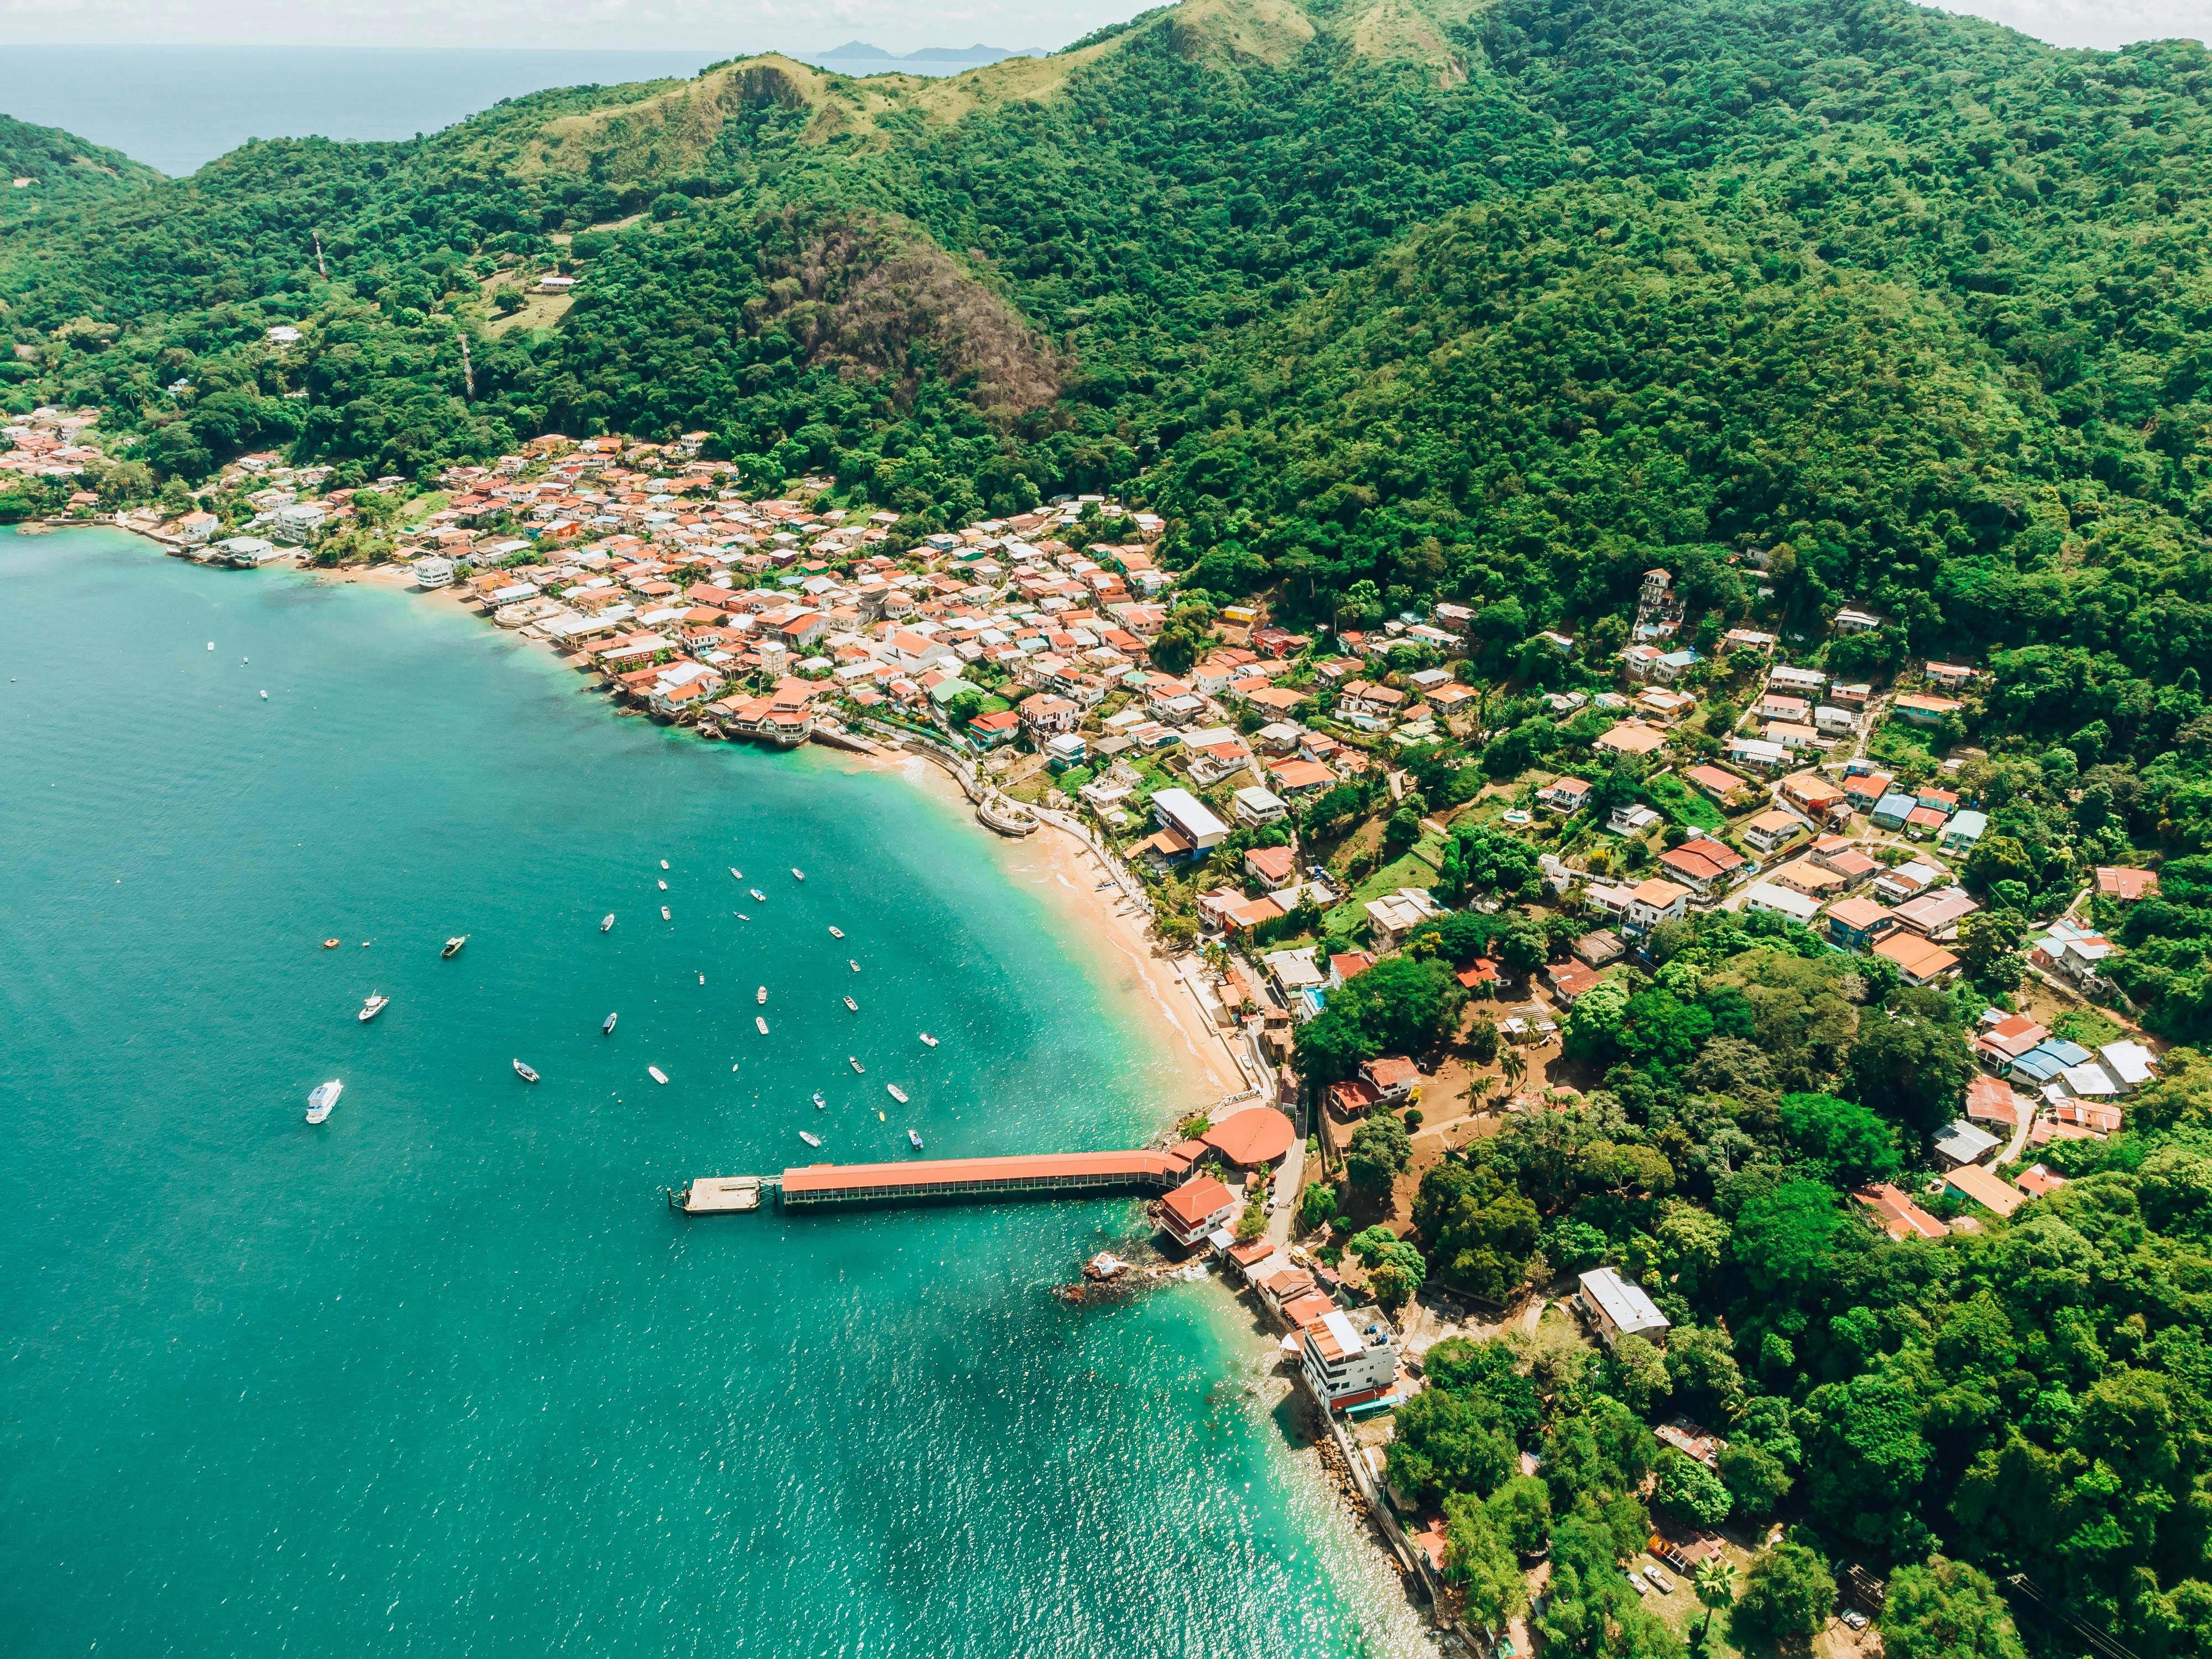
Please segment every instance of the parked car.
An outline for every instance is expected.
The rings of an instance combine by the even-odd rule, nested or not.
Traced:
[[[1663,1593],[1672,1593],[1675,1586],[1670,1577],[1656,1565],[1647,1565],[1642,1568],[1643,1575]]]
[[[1845,1608],[1841,1614],[1842,1621],[1850,1629],[1856,1632],[1866,1629],[1869,1622],[1866,1615],[1856,1608]]]

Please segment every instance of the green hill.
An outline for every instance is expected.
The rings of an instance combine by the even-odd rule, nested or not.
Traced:
[[[0,114],[0,228],[54,216],[57,211],[145,191],[163,181],[161,173],[114,150],[94,145],[58,129],[36,126]]]

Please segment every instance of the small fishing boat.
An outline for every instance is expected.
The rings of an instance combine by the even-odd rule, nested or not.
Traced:
[[[858,1060],[856,1056],[848,1055],[848,1063],[856,1073],[865,1073],[865,1067]]]
[[[697,974],[698,983],[702,987],[705,983],[703,973],[702,971]]]
[[[925,1045],[933,1048],[939,1045],[939,1040],[933,1036],[925,1031],[919,1034],[920,1039]]]
[[[752,898],[757,902],[765,902],[765,894],[757,888],[749,888],[749,891]]]
[[[849,1012],[859,1012],[859,1006],[855,1000],[848,994],[842,999]]]
[[[659,860],[659,866],[664,872],[670,868],[669,861],[665,859]]]
[[[341,941],[337,938],[332,937],[323,941],[323,949],[337,948]]]
[[[742,872],[736,866],[730,866],[729,870],[733,879],[743,880]]]
[[[909,1097],[898,1085],[886,1084],[886,1089],[892,1097],[902,1104],[908,1103]]]
[[[259,690],[259,696],[261,700],[268,700],[268,694],[265,690]]]
[[[206,647],[208,651],[212,652],[215,648],[215,641],[209,641]]]
[[[390,999],[378,992],[367,999],[358,1014],[358,1019],[362,1023],[367,1023],[375,1018],[388,1005]]]
[[[764,984],[757,988],[756,1004],[764,1004],[768,999],[768,990]]]
[[[647,1068],[648,1074],[657,1084],[665,1085],[669,1081],[666,1076],[656,1065],[649,1065]]]
[[[319,1085],[309,1094],[306,1119],[310,1124],[318,1124],[325,1121],[337,1104],[343,1087],[342,1080],[331,1079]]]
[[[540,1074],[534,1069],[518,1059],[514,1059],[511,1063],[517,1074],[528,1083],[536,1084],[540,1080]]]
[[[908,1137],[913,1149],[919,1152],[924,1149],[924,1143],[922,1139],[915,1130],[909,1128]]]
[[[615,913],[608,913],[603,919],[601,925],[601,930],[603,933],[610,930],[614,924],[615,919]]]
[[[441,950],[441,958],[449,959],[457,954],[465,945],[469,936],[465,935],[449,937]]]
[[[757,1016],[755,1021],[757,1028],[760,1034],[764,1036],[769,1034],[769,1025],[763,1018]]]
[[[826,1099],[821,1091],[816,1091],[811,1097],[813,1103],[817,1109],[826,1109]]]
[[[611,1011],[603,1024],[602,1030],[603,1036],[611,1035],[616,1028],[618,1014]]]
[[[796,867],[793,867],[791,872],[795,880],[802,882],[805,879],[805,872]]]
[[[879,1109],[878,1112],[878,1118],[879,1121],[887,1121],[887,1117],[885,1113]]]
[[[739,920],[750,922],[750,917],[747,913],[738,912],[732,912]]]
[[[819,1148],[823,1143],[819,1137],[810,1132],[801,1130],[799,1133],[800,1139],[811,1146]]]
[[[842,929],[832,925],[829,929],[831,937],[842,940],[845,936]]]
[[[660,907],[660,914],[664,921],[672,920],[669,906],[664,905]]]
[[[668,884],[665,879],[661,879],[658,881],[659,890],[664,891],[667,890]]]

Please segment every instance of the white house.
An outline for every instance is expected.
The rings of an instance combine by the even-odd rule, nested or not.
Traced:
[[[1230,835],[1230,828],[1190,792],[1178,787],[1157,790],[1151,798],[1156,820],[1163,828],[1173,830],[1199,850],[1205,851],[1217,846]]]
[[[1278,821],[1288,817],[1288,805],[1267,789],[1255,786],[1237,790],[1232,797],[1232,811],[1240,823],[1254,826]]]
[[[1611,1349],[1622,1335],[1635,1335],[1662,1344],[1670,1324],[1642,1287],[1625,1279],[1610,1267],[1597,1269],[1580,1274],[1577,1298],[1595,1326],[1597,1334],[1607,1347]]]
[[[1621,922],[1622,931],[1634,937],[1641,937],[1664,922],[1682,918],[1693,895],[1689,889],[1660,878],[1645,880],[1631,890]]]
[[[1301,1370],[1315,1397],[1327,1407],[1341,1408],[1387,1395],[1396,1387],[1398,1350],[1390,1331],[1378,1321],[1371,1320],[1363,1328],[1354,1323],[1353,1316],[1340,1310],[1330,1312],[1301,1334]]]

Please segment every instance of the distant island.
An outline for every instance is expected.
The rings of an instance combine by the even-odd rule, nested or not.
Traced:
[[[802,55],[806,61],[821,60],[849,61],[866,60],[891,64],[957,64],[965,66],[997,62],[1012,57],[1046,57],[1046,48],[1007,49],[979,43],[966,48],[932,47],[897,55],[872,44],[854,40],[816,53]]]

